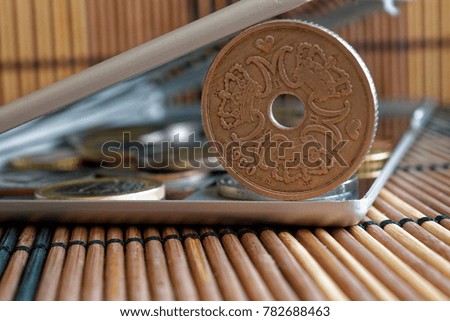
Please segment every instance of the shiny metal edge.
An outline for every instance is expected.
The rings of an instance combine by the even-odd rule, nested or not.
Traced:
[[[388,160],[379,176],[362,199],[345,201],[314,202],[302,201],[298,202],[284,201],[188,201],[184,200],[176,201],[86,201],[6,200],[0,201],[0,221],[52,222],[57,223],[159,224],[267,224],[290,225],[329,226],[350,226],[358,223],[365,215],[384,185],[397,167],[402,157],[414,142],[423,127],[431,116],[436,106],[435,102],[425,101],[414,112],[411,119],[410,129],[405,133]]]
[[[4,132],[39,117],[58,110],[66,106],[116,83],[154,69],[225,37],[229,36],[254,24],[283,13],[308,2],[308,0],[248,0],[235,3],[143,44],[133,48],[77,73],[17,99],[3,106],[0,111],[0,132]]]

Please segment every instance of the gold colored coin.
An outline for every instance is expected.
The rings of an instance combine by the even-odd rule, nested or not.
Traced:
[[[54,151],[41,154],[35,154],[22,157],[15,159],[10,162],[9,167],[19,170],[47,170],[68,171],[72,171],[80,168],[82,161],[78,153],[71,149],[58,149]]]
[[[88,179],[69,181],[44,187],[36,192],[35,196],[40,199],[67,200],[162,200],[165,196],[165,189],[164,184],[154,180],[139,178],[105,178],[101,179]]]
[[[370,74],[359,56],[347,43],[330,31],[309,23],[283,20],[260,24],[250,28],[237,36],[223,48],[214,61],[205,79],[202,96],[202,117],[205,132],[211,145],[215,147],[222,165],[236,180],[253,191],[271,198],[297,200],[315,197],[332,190],[350,178],[362,163],[372,144],[376,130],[378,111],[375,89]],[[301,116],[297,123],[283,123],[274,108],[281,108],[295,100],[300,113],[292,113],[292,107],[286,115],[296,114]],[[275,103],[280,99],[284,99],[282,105]]]
[[[82,159],[88,162],[100,164],[104,167],[129,166],[136,166],[137,162],[139,146],[143,145],[139,141],[140,136],[159,129],[159,127],[143,126],[135,127],[119,127],[98,129],[89,131],[84,137],[72,137],[72,143],[80,154]]]
[[[183,199],[195,191],[206,182],[207,182],[211,172],[200,169],[195,169],[183,171],[166,172],[162,171],[153,172],[132,170],[116,169],[109,169],[105,168],[97,171],[97,175],[101,177],[113,177],[117,178],[124,177],[140,177],[159,181],[165,184],[166,199],[172,200],[179,199]]]

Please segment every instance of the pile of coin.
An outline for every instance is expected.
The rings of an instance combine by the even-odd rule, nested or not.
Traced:
[[[82,134],[67,137],[63,147],[42,153],[32,154],[11,160],[7,168],[0,172],[0,198],[29,198],[34,195],[40,199],[101,200],[120,199],[182,199],[204,186],[214,182],[214,172],[222,170],[214,156],[205,157],[208,150],[200,122],[191,121],[154,126],[143,126],[94,129]]]
[[[385,164],[389,158],[393,149],[393,145],[392,141],[384,139],[376,139],[370,152],[366,157],[363,163],[358,171],[359,181],[359,195],[365,195],[369,189],[372,185],[374,181],[380,174]]]
[[[380,173],[384,165],[388,159],[391,153],[393,146],[392,142],[388,140],[375,140],[372,148],[369,154],[365,158],[363,163],[358,171],[359,177],[362,179],[367,179],[376,178]]]
[[[274,201],[277,199],[270,198],[256,193],[248,189],[228,174],[224,174],[223,176],[217,178],[217,191],[219,195],[229,199],[252,201]],[[356,174],[337,188],[318,197],[308,199],[308,201],[341,201],[357,199],[358,195],[358,179],[357,175]]]

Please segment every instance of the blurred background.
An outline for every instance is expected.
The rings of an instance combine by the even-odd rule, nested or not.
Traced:
[[[235,2],[226,0],[0,0],[0,106],[19,97],[163,34]],[[307,4],[284,16],[304,18],[328,25],[356,48],[367,64],[374,78],[379,96],[383,98],[432,98],[444,104],[450,103],[450,0],[423,0],[397,1],[398,15],[390,15],[383,9],[382,0],[313,0]]]

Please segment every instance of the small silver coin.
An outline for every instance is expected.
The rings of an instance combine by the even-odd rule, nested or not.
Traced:
[[[218,194],[226,198],[237,200],[260,201],[277,201],[277,199],[270,198],[256,193],[248,189],[228,174],[226,174],[217,178],[216,182]],[[358,194],[358,181],[357,176],[353,176],[347,181],[342,184],[335,189],[323,195],[313,198],[304,201],[340,201],[354,199]]]

